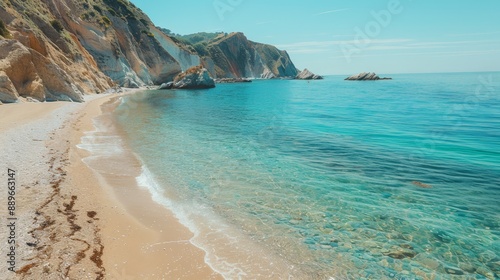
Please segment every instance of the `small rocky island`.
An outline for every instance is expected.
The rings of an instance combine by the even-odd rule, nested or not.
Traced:
[[[381,78],[376,74],[373,72],[361,72],[363,73],[358,73],[360,74],[353,75],[345,79],[345,80],[354,81],[366,81],[385,80],[392,80],[392,78],[385,77]]]
[[[317,75],[313,73],[306,68],[298,74],[295,78],[295,79],[304,80],[318,80],[323,79],[323,77],[319,75]]]

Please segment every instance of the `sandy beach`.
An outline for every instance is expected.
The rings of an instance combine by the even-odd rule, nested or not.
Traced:
[[[153,201],[149,192],[136,186],[136,182],[130,178],[117,178],[117,182],[123,186],[119,190],[107,184],[105,180],[82,161],[90,153],[77,147],[85,133],[94,130],[92,120],[102,113],[101,106],[119,97],[115,95],[87,95],[85,103],[56,102],[52,103],[24,103],[0,106],[0,150],[2,169],[0,179],[5,186],[9,179],[9,170],[14,171],[15,189],[15,210],[11,214],[6,196],[0,196],[0,215],[4,221],[14,221],[14,230],[4,226],[0,228],[0,237],[2,241],[1,254],[4,259],[0,264],[0,271],[16,270],[5,279],[221,279],[220,275],[212,270],[204,261],[205,252],[189,243],[193,234],[185,227],[166,209]],[[7,244],[8,240],[15,240],[15,259],[13,263],[7,263],[11,249]]]

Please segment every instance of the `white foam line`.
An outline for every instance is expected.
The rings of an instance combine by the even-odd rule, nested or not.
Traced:
[[[178,219],[180,223],[188,228],[194,235],[189,241],[194,246],[204,251],[205,252],[204,261],[214,271],[222,275],[224,279],[233,279],[235,272],[240,279],[242,274],[246,275],[243,271],[234,264],[223,261],[221,262],[225,269],[222,268],[210,261],[210,256],[217,260],[220,258],[213,254],[204,246],[195,241],[199,237],[200,231],[199,227],[188,217],[188,212],[180,205],[178,205],[171,200],[162,195],[162,190],[153,175],[137,154],[136,156],[142,164],[142,172],[136,179],[137,183],[140,187],[148,189],[151,194],[154,201],[166,207],[173,212],[174,216]],[[219,223],[220,227],[224,224]],[[198,214],[204,213],[202,211]],[[220,233],[222,230],[218,230]]]
[[[142,168],[140,175],[136,177],[136,181],[139,187],[146,189],[150,192],[153,200],[171,211],[181,224],[185,226],[193,233],[193,237],[188,240],[162,242],[150,246],[154,246],[171,243],[190,243],[194,246],[204,251],[204,261],[212,270],[220,274],[225,279],[237,279],[247,274],[234,263],[230,263],[226,260],[222,260],[218,256],[213,254],[213,249],[209,248],[203,244],[200,238],[201,229],[193,220],[192,216],[205,218],[203,220],[209,220],[206,208],[198,209],[193,205],[184,205],[174,202],[163,195],[163,190],[155,178],[138,155],[134,154],[141,164]],[[90,161],[100,158],[125,152],[122,137],[107,134],[112,132],[109,125],[101,120],[103,119],[98,117],[93,119],[93,124],[94,130],[85,132],[81,139],[81,143],[77,145],[78,148],[89,151],[91,155],[81,160],[89,166]],[[224,233],[226,226],[220,221],[216,221],[204,226],[211,230],[209,234],[218,233]],[[122,104],[126,103],[126,98],[121,97],[116,101]],[[216,229],[212,225],[217,225]]]

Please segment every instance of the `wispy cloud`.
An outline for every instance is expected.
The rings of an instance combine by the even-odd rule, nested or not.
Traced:
[[[332,10],[321,12],[317,14],[314,14],[314,16],[317,16],[327,14],[340,12],[350,10],[347,8],[343,8],[345,9],[338,9]]]
[[[431,52],[398,52],[400,53],[391,52],[383,55],[386,56],[423,56],[432,57],[455,56],[469,56],[489,54],[500,54],[500,49],[496,50],[482,50],[460,51],[453,51]],[[371,57],[380,57],[380,54],[376,54],[370,53],[372,54],[363,54],[353,55],[352,58]],[[336,56],[332,56],[329,58],[340,58],[344,59],[345,57],[342,55],[338,55]]]
[[[354,38],[355,36],[351,34],[335,34],[337,35],[332,35],[332,37],[337,38],[346,38],[344,37],[350,38]]]
[[[340,45],[346,44],[350,44],[352,45],[357,43],[357,41],[350,39],[352,40],[341,40],[319,41],[312,41],[300,42],[289,44],[276,45],[278,48],[287,50],[288,53],[295,54],[304,54],[325,53],[337,51]],[[394,44],[398,44],[406,42],[411,42],[411,39],[373,39],[371,42],[372,46],[380,46]]]
[[[373,39],[368,42],[359,41],[354,39],[344,40],[316,41],[309,41],[278,45],[279,48],[287,50],[290,53],[315,53],[340,52],[339,48],[356,48],[366,52],[381,52],[387,52],[399,50],[409,52],[412,50],[428,50],[429,52],[447,49],[448,51],[443,53],[448,53],[468,51],[470,53],[487,49],[496,49],[500,50],[500,40],[476,40],[444,41],[424,42],[411,39],[401,38],[394,38],[392,39]]]
[[[412,44],[409,45],[412,46],[430,46],[428,47],[437,46],[446,46],[455,45],[476,44],[483,44],[500,43],[500,40],[463,40],[459,41],[445,41],[425,42],[420,42]]]
[[[329,41],[312,41],[300,42],[288,44],[277,45],[277,47],[285,49],[310,48],[323,48],[341,45],[342,44],[355,44],[359,42],[355,40],[331,40]],[[408,39],[374,39],[370,41],[370,44],[379,44],[400,43],[410,42],[414,40]]]
[[[457,37],[474,36],[489,35],[500,34],[500,31],[495,31],[491,32],[483,32],[471,33],[453,34],[448,34],[447,36],[453,37]]]

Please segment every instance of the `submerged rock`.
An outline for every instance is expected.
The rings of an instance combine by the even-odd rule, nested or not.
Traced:
[[[384,251],[381,253],[394,259],[414,258],[417,254],[414,250],[408,248],[404,248],[399,246],[395,246],[389,250],[385,251]]]
[[[215,88],[215,82],[206,69],[201,66],[196,66],[190,68],[186,71],[176,76],[173,82],[173,87],[180,89],[198,89]]]
[[[381,78],[378,75],[373,72],[364,72],[354,75],[351,76],[345,79],[346,80],[354,80],[358,81],[373,80],[391,80],[392,78],[385,77]]]
[[[315,74],[311,72],[306,68],[298,74],[295,78],[295,79],[304,80],[316,80],[323,79],[323,77]]]
[[[418,187],[423,188],[432,188],[432,186],[418,181],[412,181],[412,184]]]
[[[464,275],[464,272],[461,270],[457,268],[445,267],[445,269],[446,273],[454,275]]]

